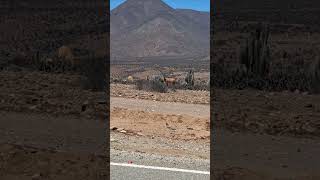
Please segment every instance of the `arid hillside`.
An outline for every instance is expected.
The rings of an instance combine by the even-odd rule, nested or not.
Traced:
[[[160,0],[128,0],[116,8],[111,11],[111,57],[135,57],[158,56],[179,56],[186,55],[191,56],[208,54],[209,50],[209,13],[190,10],[174,9],[169,6]]]

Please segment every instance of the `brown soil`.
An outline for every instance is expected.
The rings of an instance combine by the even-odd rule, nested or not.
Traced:
[[[111,112],[111,128],[125,131],[129,134],[139,134],[151,137],[154,136],[170,138],[174,139],[187,140],[205,139],[206,141],[209,140],[210,134],[209,123],[209,119],[203,118],[198,118],[190,116],[184,115],[176,115],[174,114],[170,115],[140,111],[124,109],[120,108],[113,108]]]

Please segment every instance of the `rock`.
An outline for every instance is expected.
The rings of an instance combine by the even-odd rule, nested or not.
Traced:
[[[298,147],[297,152],[301,152],[301,149],[299,148]]]
[[[88,105],[89,103],[89,101],[87,100],[83,102],[83,105]]]
[[[122,130],[118,132],[122,133],[126,133],[128,131]]]
[[[88,104],[89,106],[89,101],[85,100],[87,101],[84,101],[81,107],[81,112],[82,112],[86,111]]]
[[[37,174],[32,175],[32,177],[31,177],[33,180],[40,179],[41,175],[40,173],[35,173]]]
[[[30,110],[34,110],[38,107],[35,105],[34,106],[30,106],[29,109]]]
[[[273,96],[274,94],[274,92],[269,93],[270,96]]]
[[[144,136],[144,134],[140,132],[138,132],[137,135],[142,136]]]
[[[313,104],[306,104],[305,107],[308,108],[312,108],[313,106]]]
[[[171,127],[168,126],[167,128],[174,131],[177,130],[175,128]]]
[[[303,92],[302,95],[309,95],[309,92]]]
[[[118,130],[119,132],[125,129],[123,128],[117,128],[117,132]]]
[[[300,94],[300,90],[297,89],[293,92],[296,94]]]
[[[118,128],[114,126],[110,127],[110,130],[117,130]]]
[[[307,132],[312,134],[316,132],[317,130],[317,128],[309,124],[306,124],[302,126],[302,129]]]

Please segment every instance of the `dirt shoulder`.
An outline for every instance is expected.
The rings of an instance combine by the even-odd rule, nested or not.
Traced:
[[[145,100],[111,97],[111,115],[110,120],[111,128],[115,130],[118,129],[126,131],[126,133],[142,134],[150,137],[155,136],[176,139],[182,140],[201,139],[209,140],[210,133],[209,122],[209,114],[210,116],[209,106],[201,105],[178,103],[160,102]]]

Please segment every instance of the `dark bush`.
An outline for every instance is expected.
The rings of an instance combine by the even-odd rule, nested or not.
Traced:
[[[82,59],[80,66],[81,73],[85,76],[82,82],[83,86],[85,89],[89,89],[95,91],[105,91],[107,86],[107,63],[106,58],[103,58],[95,57],[91,55],[86,59]]]
[[[151,80],[137,80],[136,83],[136,88],[139,90],[153,91],[158,92],[164,93],[168,92],[168,89],[166,85],[163,81],[160,80],[162,79],[155,79]]]

